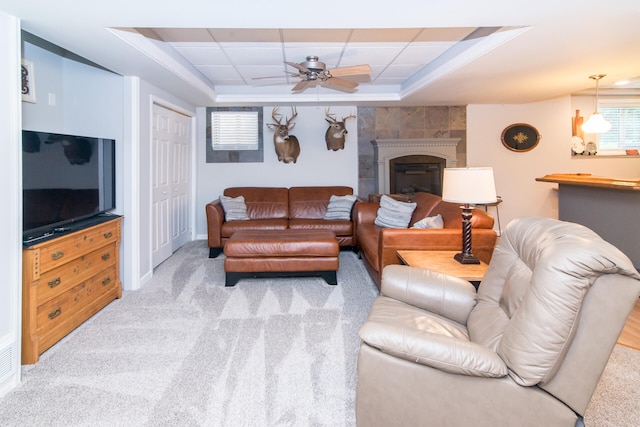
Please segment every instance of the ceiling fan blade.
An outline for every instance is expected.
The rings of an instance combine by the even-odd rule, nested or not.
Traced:
[[[356,75],[371,74],[371,68],[368,64],[359,65],[342,67],[335,68],[329,70],[330,74],[335,77],[340,77],[345,76]]]
[[[343,79],[335,77],[330,77],[326,82],[326,84],[331,85],[339,86],[343,88],[349,89],[353,89],[357,88],[359,84],[358,83]]]
[[[302,80],[296,84],[292,89],[292,92],[301,92],[310,87],[314,86],[316,82],[317,81]]]
[[[293,67],[297,69],[302,72],[307,73],[311,73],[311,70],[308,69],[300,64],[286,61],[284,61],[284,63]]]
[[[344,78],[349,80],[350,81],[356,82],[360,84],[365,83],[370,83],[371,81],[371,76],[367,74],[363,75],[361,75],[345,76]]]

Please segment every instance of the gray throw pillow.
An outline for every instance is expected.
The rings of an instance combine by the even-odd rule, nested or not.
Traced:
[[[374,222],[378,226],[386,228],[407,228],[417,204],[397,201],[389,196],[382,195],[380,201],[380,208],[378,209],[376,218]]]
[[[440,229],[444,228],[444,222],[441,214],[435,215],[437,216],[426,217],[421,220],[417,222],[411,227],[417,229]]]
[[[247,214],[247,210],[244,197],[240,196],[234,198],[221,195],[220,199],[225,215],[225,221],[249,220],[250,219]]]
[[[332,195],[330,198],[326,213],[325,212],[324,219],[327,220],[351,220],[351,211],[354,204],[357,199],[356,195],[348,195],[340,196]]]

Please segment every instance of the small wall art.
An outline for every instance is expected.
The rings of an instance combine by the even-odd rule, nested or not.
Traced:
[[[539,142],[541,137],[536,128],[528,124],[520,123],[510,125],[503,130],[501,138],[503,144],[507,149],[518,152],[524,152],[529,151],[536,147]]]
[[[35,83],[34,76],[34,67],[32,62],[27,60],[23,59],[21,65],[21,85],[22,101],[33,103],[36,103]]]

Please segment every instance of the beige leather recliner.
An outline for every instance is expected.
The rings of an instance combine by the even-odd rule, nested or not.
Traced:
[[[398,265],[387,266],[383,272],[381,294],[374,302],[368,319],[359,332],[362,342],[359,352],[357,369],[356,416],[358,426],[582,426],[582,417],[625,322],[640,294],[640,276],[623,253],[581,225],[545,218],[528,217],[513,220],[502,234],[477,295],[472,285],[461,279],[427,270]]]

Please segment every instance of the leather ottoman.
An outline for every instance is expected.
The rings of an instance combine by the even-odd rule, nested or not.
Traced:
[[[332,286],[337,284],[336,272],[339,267],[339,256],[340,248],[334,232],[326,230],[285,229],[287,230],[238,230],[229,238],[224,247],[225,260],[224,267],[226,275],[225,286],[234,286],[241,278],[307,276],[319,276]]]

